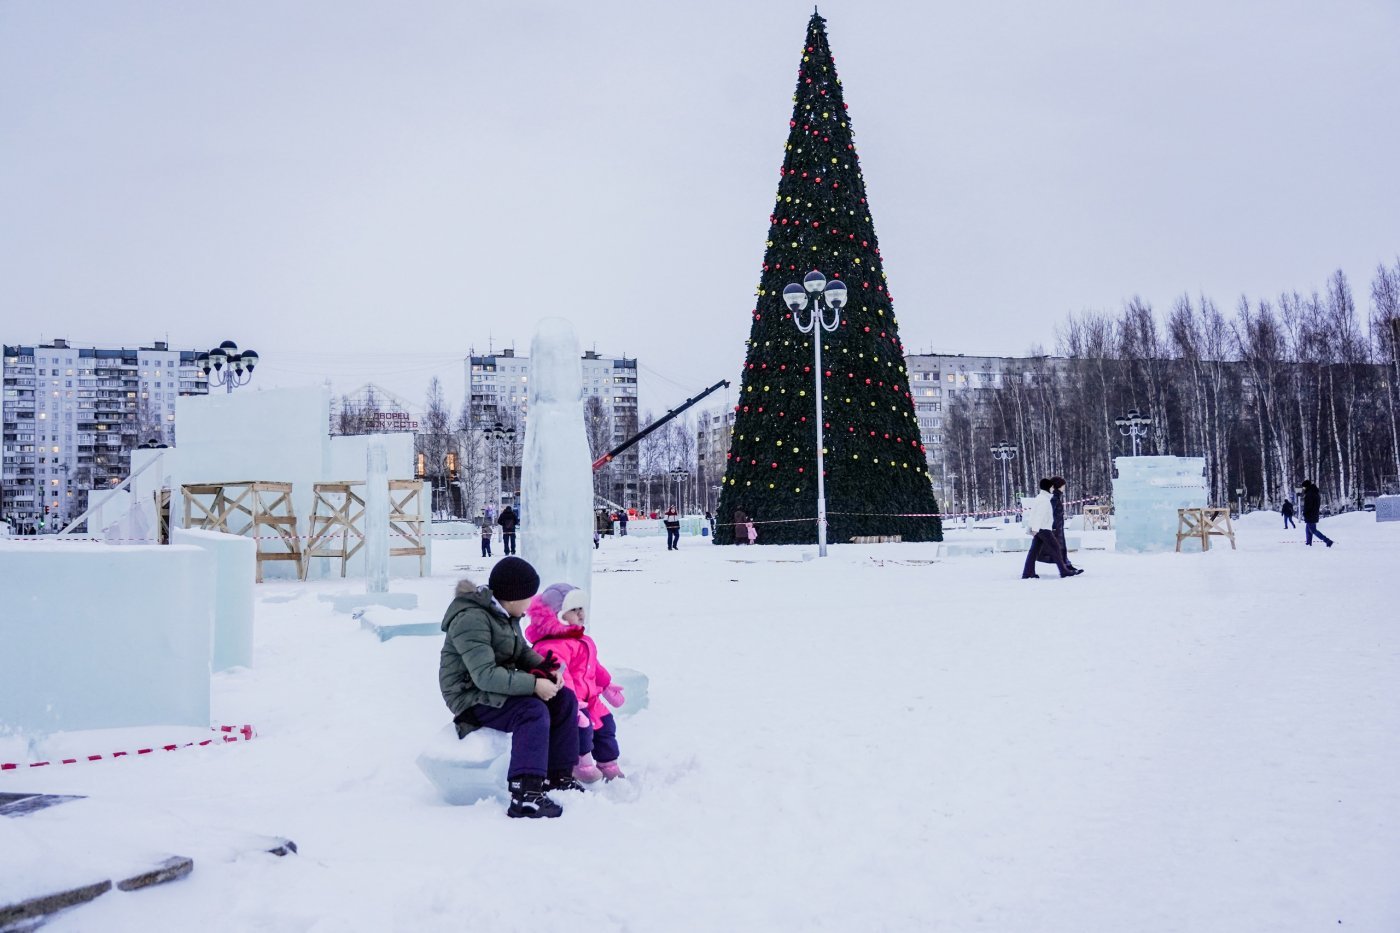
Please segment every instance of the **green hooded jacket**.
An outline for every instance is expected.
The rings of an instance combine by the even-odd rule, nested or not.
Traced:
[[[463,736],[478,727],[459,718],[476,704],[484,704],[500,708],[509,696],[532,696],[537,678],[529,672],[545,663],[524,639],[518,618],[511,618],[502,611],[486,586],[477,587],[467,579],[457,585],[456,596],[446,611],[441,626],[446,635],[440,657],[440,688],[446,704],[457,719],[459,736]]]

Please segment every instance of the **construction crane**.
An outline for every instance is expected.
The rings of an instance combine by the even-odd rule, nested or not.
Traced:
[[[617,456],[638,443],[652,432],[720,388],[730,386],[729,380],[721,380],[697,395],[687,399],[632,437],[602,456],[592,464],[595,472],[610,462]]]

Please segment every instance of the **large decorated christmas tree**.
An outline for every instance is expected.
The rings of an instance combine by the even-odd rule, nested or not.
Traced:
[[[900,535],[905,540],[941,540],[941,530],[894,315],[846,107],[821,16],[814,12],[808,25],[794,99],[794,108],[751,326],[733,437],[719,504],[717,543],[732,543],[736,509],[756,521],[759,543],[809,543],[817,540],[816,435],[813,339],[821,339],[825,477],[829,541],[838,544],[863,535]],[[815,270],[846,285],[847,297],[836,330],[801,333],[783,297],[783,289]],[[806,324],[812,307],[798,317]]]

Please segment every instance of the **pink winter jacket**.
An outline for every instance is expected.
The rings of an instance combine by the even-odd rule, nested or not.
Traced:
[[[596,644],[585,632],[584,627],[565,623],[542,601],[535,597],[529,605],[527,613],[531,621],[525,629],[525,636],[534,646],[534,650],[543,657],[550,650],[560,660],[564,684],[574,692],[578,700],[579,710],[587,715],[594,729],[602,727],[602,717],[610,712],[602,701],[602,691],[611,684],[611,676],[598,660]]]

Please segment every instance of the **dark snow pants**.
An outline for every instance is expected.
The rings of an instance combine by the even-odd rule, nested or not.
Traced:
[[[503,555],[514,555],[516,552],[516,535],[515,531],[503,531],[502,535]]]
[[[1317,527],[1316,522],[1305,522],[1305,543],[1310,547],[1314,537],[1318,538],[1329,547],[1333,545],[1333,541],[1323,534]]]
[[[602,725],[596,730],[589,726],[579,727],[579,755],[594,754],[595,761],[602,762],[615,761],[621,755],[616,736],[616,724],[612,714],[605,714],[602,720]]]
[[[577,726],[577,698],[569,688],[563,688],[547,703],[536,697],[513,696],[507,699],[500,709],[482,703],[471,708],[472,719],[481,726],[512,734],[512,748],[508,777],[533,776],[543,777],[552,772],[569,771],[576,765],[579,755],[579,730]]]
[[[1036,533],[1031,542],[1023,570],[1023,579],[1035,575],[1037,558],[1043,553],[1052,558],[1062,577],[1072,575],[1071,569],[1067,564],[1053,531],[1049,529],[1042,529]]]
[[[674,529],[667,529],[667,550],[678,550],[678,545],[680,532],[679,528]]]

